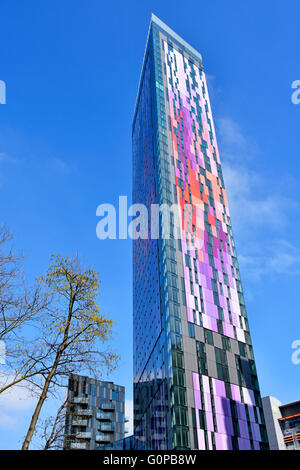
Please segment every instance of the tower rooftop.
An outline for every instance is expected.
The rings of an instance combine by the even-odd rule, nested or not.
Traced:
[[[136,110],[139,98],[140,89],[143,75],[149,40],[152,25],[154,24],[163,32],[173,40],[180,48],[184,50],[202,64],[202,55],[174,31],[155,15],[152,13],[150,18],[150,22],[148,30],[146,42],[139,81],[138,88],[135,105],[133,119],[133,123],[135,119]]]

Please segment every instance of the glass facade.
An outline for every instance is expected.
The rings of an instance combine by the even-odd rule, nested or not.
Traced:
[[[177,204],[180,208],[180,217],[169,211],[169,237],[164,237],[165,220],[160,216],[160,238],[146,237],[137,238],[133,243],[133,263],[134,381],[134,434],[148,449],[266,449],[268,445],[260,394],[226,194],[201,55],[152,14],[134,114],[132,134],[133,152],[133,203],[146,205],[151,215],[151,204],[168,205]]]
[[[148,450],[145,446],[142,441],[135,438],[136,437],[132,435],[125,437],[125,438],[115,442],[102,446],[97,450]]]

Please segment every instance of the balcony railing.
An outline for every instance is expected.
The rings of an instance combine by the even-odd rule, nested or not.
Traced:
[[[73,442],[70,444],[70,448],[73,449],[89,449],[89,447],[87,443],[83,442],[81,443]]]
[[[112,420],[113,416],[113,413],[109,412],[98,411],[96,417],[98,418],[96,419],[103,420]]]
[[[88,422],[87,420],[79,420],[73,419],[72,421],[72,425],[75,426],[87,426]]]
[[[75,397],[71,400],[75,403],[87,404],[89,403],[89,399],[86,397]]]
[[[95,441],[96,440],[98,442],[105,442],[109,443],[110,442],[110,438],[109,436],[101,435],[96,435]]]
[[[77,409],[76,414],[81,415],[85,415],[89,416],[93,414],[92,409],[81,409],[79,410],[78,411]]]
[[[76,438],[85,439],[90,439],[91,437],[91,432],[78,432],[80,433],[76,433]]]
[[[114,410],[115,408],[115,404],[113,402],[107,403],[102,402],[100,405],[100,408],[104,410]]]
[[[99,430],[103,432],[113,432],[115,431],[115,427],[114,423],[107,424],[101,423],[103,424],[100,424]]]

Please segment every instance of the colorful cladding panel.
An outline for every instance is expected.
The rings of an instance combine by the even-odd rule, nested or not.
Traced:
[[[151,203],[166,204],[180,203],[182,214],[180,225],[180,241],[172,238],[179,224],[172,222],[172,235],[170,239],[150,240],[135,240],[133,253],[134,289],[134,398],[135,433],[150,449],[255,449],[268,447],[264,424],[257,378],[225,190],[205,79],[199,59],[182,43],[161,26],[152,24],[148,39],[138,95],[133,127],[133,202],[146,204],[149,209]]]
[[[182,252],[188,317],[189,321],[243,342],[246,342],[247,327],[245,321],[246,316],[239,272],[231,229],[226,193],[224,186],[218,150],[209,101],[205,76],[202,70],[165,42],[165,60],[166,64],[169,100],[169,107],[178,202],[182,211]],[[191,249],[191,234],[195,235]]]
[[[177,201],[181,209],[181,227],[182,257],[188,321],[242,343],[251,344],[241,284],[222,173],[204,72],[168,43],[164,42],[164,56],[166,67],[171,136],[177,194]],[[253,389],[230,383],[227,376],[226,382],[209,376],[205,366],[200,374],[192,372],[195,409],[194,439],[196,448],[203,449],[229,450],[235,448],[243,450],[250,449],[259,449],[262,440],[260,431],[262,422],[257,398]],[[223,359],[221,364],[227,364],[226,352],[221,352]],[[237,361],[237,370],[241,369]]]
[[[252,441],[254,449],[260,449],[261,436],[260,429],[261,422],[260,410],[256,403],[253,390],[242,387],[232,384],[230,386],[231,390],[232,400],[228,399],[227,395],[225,382],[217,379],[212,378],[193,372],[193,381],[195,405],[195,410],[196,428],[198,449],[203,450],[207,449],[212,451],[214,442],[216,450],[232,450],[232,438],[236,433],[236,429],[239,428],[238,447],[241,450],[251,450],[250,437]]]

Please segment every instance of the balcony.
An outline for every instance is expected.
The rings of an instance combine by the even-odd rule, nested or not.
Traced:
[[[83,439],[91,439],[91,432],[78,432],[80,433],[76,433],[76,438]]]
[[[109,412],[98,411],[96,417],[97,419],[102,420],[106,420],[111,421],[113,417],[113,413]]]
[[[104,410],[114,410],[115,408],[115,404],[113,402],[107,403],[103,403],[105,402],[101,403],[100,408]]]
[[[77,416],[78,415],[91,416],[93,414],[92,409],[80,409],[76,411]]]
[[[83,442],[81,443],[73,442],[70,444],[70,448],[73,449],[85,449],[83,450],[89,449],[89,447],[88,443]]]
[[[89,399],[86,397],[74,397],[72,400],[72,402],[77,403],[83,404],[87,404],[89,403]]]
[[[99,430],[102,432],[113,432],[115,431],[115,427],[114,423],[110,423],[106,424],[107,423],[101,423],[99,427]]]
[[[96,435],[95,441],[96,440],[98,442],[106,443],[110,443],[111,441],[109,436],[103,435]]]
[[[88,421],[86,420],[79,420],[73,419],[72,421],[72,425],[75,426],[86,426],[88,425]]]

